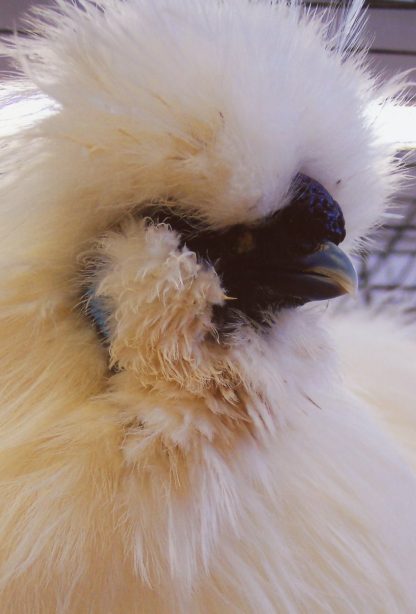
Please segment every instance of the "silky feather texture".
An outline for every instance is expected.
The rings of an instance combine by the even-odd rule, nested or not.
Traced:
[[[407,449],[377,398],[388,375],[375,387],[367,386],[365,365],[372,361],[366,322],[329,320],[320,306],[271,314],[267,333],[242,321],[226,343],[218,341],[211,311],[228,298],[214,270],[191,253],[168,226],[140,220],[139,212],[151,203],[164,203],[198,215],[215,228],[262,218],[287,203],[292,178],[301,171],[322,182],[344,209],[348,250],[359,245],[370,226],[377,223],[400,177],[391,151],[382,144],[367,114],[368,105],[391,94],[396,84],[378,89],[360,57],[345,53],[356,36],[357,2],[337,33],[296,4],[173,0],[81,3],[83,10],[60,0],[37,35],[9,50],[24,73],[21,82],[5,86],[3,98],[10,105],[17,94],[37,102],[47,110],[40,118],[20,118],[0,146],[1,253],[0,356],[0,598],[2,614],[115,614],[180,613],[413,612],[416,598],[416,480]],[[93,289],[108,311],[109,346],[102,346],[86,314],[88,298],[82,296],[86,284]],[[412,400],[403,393],[398,407],[394,395],[385,396],[388,416],[410,416]],[[351,325],[367,351],[347,334]]]
[[[414,435],[416,420],[414,390],[416,328],[407,319],[388,306],[381,312],[375,313],[371,310],[358,310],[354,313],[338,314],[331,322],[331,334],[335,341],[343,371],[347,379],[348,387],[361,397],[365,398],[374,415],[379,419],[384,428],[399,444],[413,468],[416,458],[416,444]],[[386,357],[395,357],[386,361]],[[356,360],[358,354],[362,359]]]

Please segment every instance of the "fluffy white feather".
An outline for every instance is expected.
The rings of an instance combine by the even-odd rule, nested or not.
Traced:
[[[18,126],[3,126],[0,148],[1,256],[0,353],[0,587],[1,614],[94,614],[336,612],[411,614],[416,600],[416,476],[397,428],[415,433],[412,400],[385,393],[382,418],[377,417],[378,387],[370,382],[372,357],[366,334],[352,340],[348,331],[364,329],[352,320],[330,324],[317,306],[271,314],[273,324],[267,335],[242,322],[229,344],[216,341],[211,307],[223,303],[225,290],[214,270],[202,265],[167,225],[146,226],[136,215],[150,203],[168,203],[200,216],[214,228],[258,219],[284,206],[293,176],[302,171],[323,183],[341,205],[347,221],[346,247],[353,250],[380,216],[399,179],[393,154],[382,144],[365,110],[392,92],[391,86],[378,90],[359,56],[346,56],[357,27],[357,2],[336,36],[325,23],[296,4],[208,0],[144,0],[81,2],[81,9],[59,0],[36,35],[9,49],[24,74],[19,83],[5,85],[0,123],[18,115]],[[110,347],[102,346],[85,313],[81,295],[87,274],[109,312]],[[39,101],[46,114],[28,121],[12,102],[16,96]],[[401,342],[391,333],[396,356]],[[350,361],[348,381],[342,373]],[[405,340],[408,357],[414,348]]]

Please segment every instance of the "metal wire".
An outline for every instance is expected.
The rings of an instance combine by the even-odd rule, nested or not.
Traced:
[[[416,312],[416,187],[414,189],[415,196],[403,196],[397,200],[397,208],[394,215],[373,236],[372,246],[358,263],[358,269],[360,281],[360,292],[361,300],[376,307],[380,306],[398,304],[406,311]]]

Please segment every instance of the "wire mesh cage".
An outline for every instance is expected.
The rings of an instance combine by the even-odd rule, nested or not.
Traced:
[[[360,300],[376,308],[388,305],[397,305],[402,310],[416,314],[416,179],[408,188],[406,193],[400,195],[396,198],[394,210],[387,216],[386,221],[381,228],[374,233],[371,243],[371,248],[357,261],[360,283]],[[416,169],[416,157],[415,161],[408,164],[409,170],[414,173]]]

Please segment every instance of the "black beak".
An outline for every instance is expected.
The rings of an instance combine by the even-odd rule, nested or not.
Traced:
[[[317,251],[291,259],[290,263],[280,262],[275,269],[276,285],[280,295],[297,299],[302,303],[312,301],[331,299],[348,293],[355,294],[358,286],[357,274],[350,259],[338,246],[330,242],[324,242]]]

